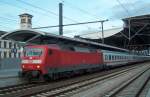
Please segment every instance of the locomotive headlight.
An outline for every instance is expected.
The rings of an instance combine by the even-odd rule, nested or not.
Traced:
[[[23,66],[22,64],[22,68],[25,68],[24,64]]]
[[[40,67],[38,64],[37,66],[38,70]]]

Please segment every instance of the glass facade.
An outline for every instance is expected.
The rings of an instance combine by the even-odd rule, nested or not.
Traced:
[[[17,45],[19,44],[12,42],[14,41],[6,40],[0,40],[0,59],[7,58],[19,58],[21,55],[20,48],[21,47]],[[15,51],[15,52],[14,53],[14,51]]]

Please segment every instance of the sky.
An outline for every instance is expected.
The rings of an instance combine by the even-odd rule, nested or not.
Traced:
[[[10,32],[12,31],[20,28],[20,22],[18,14],[19,15],[24,13],[28,13],[32,15],[33,15],[32,26],[33,27],[38,27],[49,26],[58,25],[58,13],[58,6],[59,2],[63,2],[63,24],[77,23],[82,22],[87,22],[92,21],[103,20],[107,19],[110,21],[105,22],[104,25],[104,30],[123,27],[123,23],[122,20],[123,18],[135,16],[149,14],[150,12],[150,0],[0,0],[0,30]],[[93,23],[95,24],[90,24],[74,26],[64,27],[64,35],[69,36],[80,35],[93,32],[97,32],[101,31],[101,24],[99,23]],[[38,30],[44,31],[55,34],[58,34],[58,28],[48,28],[46,29],[40,29]]]

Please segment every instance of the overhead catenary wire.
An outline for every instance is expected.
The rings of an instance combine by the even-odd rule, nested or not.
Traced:
[[[24,9],[24,8],[17,5],[14,5],[4,1],[0,1],[0,3],[7,4],[7,5],[15,7],[20,9]],[[9,19],[7,17],[7,20],[9,20],[13,21],[18,22],[17,20]],[[37,11],[35,11],[31,9],[29,10],[37,13]],[[45,15],[43,16],[48,16],[46,15]],[[73,22],[78,22],[76,21],[75,21]],[[4,17],[0,17],[1,18],[2,18]],[[88,27],[87,25],[86,27]],[[48,12],[47,13],[48,15]],[[6,18],[5,17],[5,19],[6,19]],[[72,19],[72,21],[73,21],[73,20]]]
[[[10,6],[12,6],[21,9],[21,10],[28,9],[22,6],[14,5],[14,4],[10,4],[10,3],[4,1],[0,1],[0,3],[6,4]],[[29,11],[36,13],[36,14],[44,14],[42,12],[36,10],[36,11],[35,10],[29,9]],[[46,14],[42,16],[48,16],[49,17],[48,15],[50,14],[46,12]],[[57,19],[56,17],[55,19]],[[47,14],[47,15],[46,15]]]
[[[32,7],[35,8],[37,8],[38,9],[46,12],[58,17],[58,14],[55,13],[49,10],[47,10],[38,6],[32,4],[21,0],[15,0],[17,1]],[[77,23],[78,21],[75,20],[70,18],[70,17],[63,16],[64,19]],[[84,26],[88,28],[90,27],[86,26]]]
[[[125,11],[128,15],[129,17],[130,15],[130,14],[127,8],[118,0],[116,0],[119,4]]]
[[[0,1],[0,3],[6,4],[10,6],[18,8],[22,10],[27,9],[24,7],[20,6],[16,5],[18,4],[14,5],[4,1]],[[42,13],[43,17],[46,16],[48,17],[51,16],[47,13],[44,15],[43,14],[45,13],[38,11],[34,11],[36,10],[29,9],[30,11],[36,13],[36,14],[40,14],[41,15]],[[51,17],[52,18],[55,20],[57,20],[57,18]],[[17,20],[16,19],[16,21],[17,21]],[[49,16],[48,16],[48,15],[49,15]]]
[[[15,0],[17,1],[27,5],[38,9],[49,13],[53,15],[58,17],[58,14],[49,10],[47,10],[45,9],[32,4],[21,0]],[[78,22],[77,21],[65,16],[63,16],[63,18],[74,22]]]
[[[18,21],[14,19],[1,16],[0,17],[0,18],[5,19],[9,21],[17,22]]]
[[[99,21],[95,21],[85,22],[79,23],[69,24],[65,24],[62,26],[70,26],[79,25],[86,24],[97,23],[105,21],[109,21],[107,20],[103,20]],[[50,28],[59,27],[59,25],[54,25],[56,26],[50,26],[40,27],[36,27],[32,29],[39,29]]]
[[[85,14],[94,18],[99,19],[98,17],[100,16],[97,16],[83,9],[81,9],[81,8],[76,6],[68,1],[63,2],[69,6],[69,7],[77,10]]]
[[[0,27],[1,29],[3,28],[3,29],[6,29],[9,28],[9,29],[12,29],[12,28],[5,25],[2,25],[0,24]],[[2,27],[2,28],[1,27]]]
[[[23,8],[22,8],[16,4],[16,5],[8,3],[4,1],[0,1],[1,2],[15,7],[22,9],[25,9]],[[30,5],[31,4],[27,2],[26,6],[28,3],[28,5],[33,7],[34,6],[34,8],[35,8],[38,9],[36,8],[41,9],[41,7],[39,7],[32,4]],[[45,11],[46,10],[42,8],[42,11],[48,12],[47,13],[49,12],[49,10],[47,10]],[[26,2],[21,0],[15,0],[21,2],[19,1],[24,2]],[[36,11],[30,9],[31,11],[38,12]],[[71,20],[73,21],[79,23],[75,20]],[[56,16],[58,15],[56,14],[52,14]],[[46,16],[45,14],[44,16]],[[65,26],[67,26],[66,24]],[[17,21],[16,20],[16,22],[17,22]],[[68,26],[69,26],[69,25],[68,24]]]

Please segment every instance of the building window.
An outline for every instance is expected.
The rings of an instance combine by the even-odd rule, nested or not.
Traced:
[[[4,48],[6,48],[7,44],[6,40],[5,42],[4,40]]]
[[[21,23],[26,23],[26,19],[24,18],[25,19],[21,19]]]
[[[31,24],[31,19],[28,19],[28,23]]]
[[[4,58],[7,58],[7,52],[4,52]]]
[[[1,54],[1,50],[0,53],[0,59],[2,59]]]
[[[1,47],[2,44],[0,40],[0,42],[0,49],[2,46]]]
[[[12,54],[10,51],[9,54],[9,58],[13,57],[11,56]]]
[[[13,43],[9,42],[9,48],[12,48],[12,44]]]
[[[14,42],[14,48],[18,47],[17,46],[16,42],[15,44]]]
[[[21,57],[21,53],[19,51],[18,56],[19,59]]]

